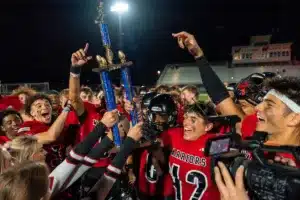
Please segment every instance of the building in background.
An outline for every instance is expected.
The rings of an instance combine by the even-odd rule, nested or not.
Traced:
[[[242,78],[254,73],[272,72],[282,76],[300,76],[300,66],[293,58],[292,43],[271,43],[271,35],[267,35],[263,36],[255,36],[251,37],[249,46],[236,46],[232,47],[232,58],[231,62],[210,62],[211,66],[223,82],[234,83],[238,82]],[[192,84],[201,86],[202,82],[198,67],[193,63],[185,63],[181,64],[168,64],[161,73],[157,82],[157,85],[163,84],[170,85],[183,85]]]

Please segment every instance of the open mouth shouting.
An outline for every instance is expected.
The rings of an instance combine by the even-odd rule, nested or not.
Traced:
[[[190,126],[184,126],[184,138],[187,139],[188,139],[193,136],[193,128]]]
[[[265,131],[266,127],[265,128],[266,124],[266,119],[261,113],[257,112],[257,121],[258,119],[256,126],[256,130],[259,131]]]
[[[42,111],[41,114],[42,121],[46,123],[50,123],[51,121],[51,113],[48,111]]]

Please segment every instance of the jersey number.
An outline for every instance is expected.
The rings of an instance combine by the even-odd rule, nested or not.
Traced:
[[[194,170],[191,170],[187,172],[185,176],[185,181],[188,183],[196,186],[195,190],[194,190],[189,199],[192,200],[200,200],[202,197],[207,188],[207,177],[202,172]],[[173,180],[173,184],[175,189],[176,196],[176,200],[182,200],[182,186],[181,182],[179,178],[179,174],[180,166],[175,164],[173,164],[170,168],[171,175]]]
[[[152,183],[156,183],[158,179],[158,177],[156,169],[152,162],[152,156],[149,152],[147,155],[146,162],[146,171],[145,175],[147,180]]]

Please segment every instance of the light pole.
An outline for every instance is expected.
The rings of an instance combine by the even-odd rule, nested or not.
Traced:
[[[111,12],[116,12],[118,14],[119,28],[119,49],[123,49],[123,36],[124,36],[122,24],[122,14],[128,11],[128,7],[129,7],[127,3],[123,2],[119,2],[115,3],[115,4],[111,6]]]

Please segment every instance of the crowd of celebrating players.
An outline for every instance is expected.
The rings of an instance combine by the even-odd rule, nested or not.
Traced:
[[[236,115],[242,120],[235,124],[236,133],[244,139],[251,138],[257,132],[268,133],[265,144],[277,146],[281,145],[300,146],[300,79],[296,77],[280,77],[270,74],[253,74],[245,77],[232,88],[225,85],[211,68],[194,36],[185,31],[172,35],[177,41],[180,48],[185,49],[193,56],[199,69],[203,84],[210,98],[206,103],[197,100],[198,92],[197,87],[190,85],[182,87],[162,85],[154,88],[142,88],[135,96],[132,102],[126,100],[123,87],[114,88],[117,109],[107,112],[103,92],[93,92],[89,87],[81,87],[80,80],[81,70],[93,57],[88,54],[88,45],[72,54],[68,88],[60,92],[52,91],[43,94],[26,87],[20,87],[8,96],[2,96],[0,100],[1,117],[0,158],[0,200],[81,199],[133,199],[198,200],[203,199],[244,200],[252,198],[244,184],[244,165],[238,167],[235,177],[231,176],[224,163],[220,162],[213,166],[211,157],[205,154],[204,150],[208,140],[228,132],[231,127],[214,123],[210,117]],[[266,155],[270,161],[296,168],[300,165],[289,152]],[[115,148],[112,127],[117,123],[123,143],[120,148]],[[134,109],[138,112],[139,123],[131,127],[130,112]],[[252,152],[241,151],[247,159],[252,159]]]

